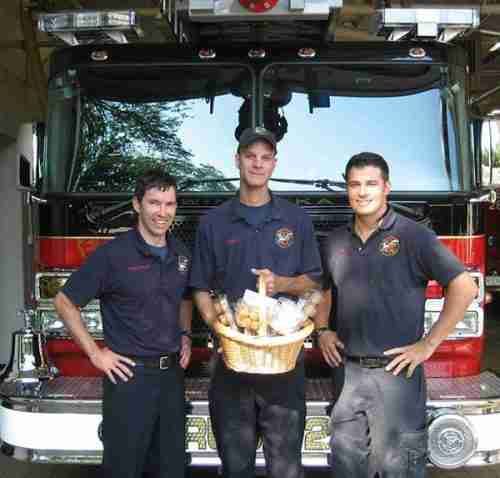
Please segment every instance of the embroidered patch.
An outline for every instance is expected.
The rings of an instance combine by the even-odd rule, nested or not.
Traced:
[[[379,245],[379,251],[382,255],[391,257],[397,255],[400,250],[400,239],[395,236],[391,235],[384,238]]]
[[[281,228],[276,231],[275,236],[275,243],[281,248],[287,248],[291,246],[294,242],[294,233],[291,229],[285,228]]]
[[[189,269],[189,258],[186,256],[178,256],[177,264],[178,270],[178,271],[182,273],[186,273]]]

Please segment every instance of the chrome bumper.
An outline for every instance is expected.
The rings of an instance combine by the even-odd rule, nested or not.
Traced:
[[[62,463],[99,464],[102,457],[102,445],[99,434],[101,420],[100,379],[76,378],[63,380],[56,388],[53,384],[44,391],[32,384],[0,384],[0,437],[3,453],[19,460],[42,463]],[[476,439],[473,452],[467,459],[465,466],[482,466],[500,463],[500,378],[492,372],[486,371],[477,376],[453,379],[428,379],[428,408],[430,432],[434,423],[467,423]],[[207,383],[197,382],[197,387],[188,387],[188,398],[190,406],[186,431],[187,447],[191,466],[220,466],[220,461],[215,450],[215,441],[211,429],[205,392]],[[329,423],[328,414],[329,400],[311,400],[309,394],[307,405],[307,418],[303,449],[303,464],[307,467],[327,467],[329,450]],[[441,451],[452,455],[460,452],[462,430],[453,430],[448,426],[437,428],[437,440]],[[328,381],[315,381],[312,390],[323,391],[328,385]],[[264,457],[260,448],[257,454],[257,466],[264,466]]]

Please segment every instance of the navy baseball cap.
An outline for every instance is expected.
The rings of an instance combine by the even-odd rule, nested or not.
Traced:
[[[277,144],[275,135],[270,131],[260,126],[255,128],[248,128],[243,131],[239,139],[238,151],[249,146],[258,141],[265,141],[271,145],[276,154],[277,148]]]

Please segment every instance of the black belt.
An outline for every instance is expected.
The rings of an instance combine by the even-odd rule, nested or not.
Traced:
[[[388,365],[392,360],[392,358],[388,357],[361,356],[352,356],[349,355],[345,356],[346,360],[353,362],[359,365],[363,368],[382,368]]]
[[[141,365],[148,368],[152,368],[156,369],[165,370],[169,368],[178,363],[179,359],[179,352],[173,352],[158,356],[154,357],[134,356],[127,356],[131,359],[138,365]]]

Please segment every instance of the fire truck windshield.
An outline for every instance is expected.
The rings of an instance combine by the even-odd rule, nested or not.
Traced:
[[[354,70],[336,65],[270,65],[257,73],[246,67],[226,65],[218,68],[183,65],[152,71],[135,86],[130,72],[113,75],[113,82],[100,71],[93,76],[102,79],[102,89],[97,81],[88,81],[83,74],[78,87],[51,83],[46,157],[44,161],[43,192],[132,192],[135,178],[143,169],[158,166],[165,167],[180,179],[188,191],[229,191],[238,189],[238,181],[227,180],[238,176],[234,160],[236,140],[242,129],[255,122],[275,131],[278,137],[278,164],[274,176],[299,181],[273,182],[273,190],[318,191],[315,181],[319,178],[336,182],[343,181],[342,172],[349,157],[362,151],[371,151],[384,155],[390,166],[393,191],[457,191],[467,189],[458,161],[458,143],[453,110],[435,76],[425,73],[419,82],[416,75],[407,75],[410,80],[367,68]],[[113,93],[121,81],[127,81],[126,95]]]

